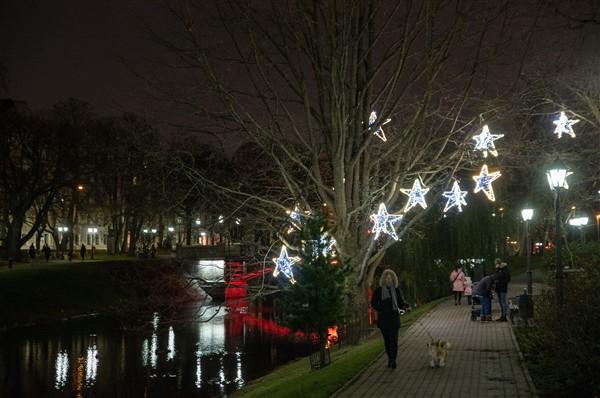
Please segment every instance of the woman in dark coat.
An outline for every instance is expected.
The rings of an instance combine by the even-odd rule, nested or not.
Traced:
[[[381,275],[379,285],[372,295],[371,305],[378,313],[377,325],[380,329],[384,339],[385,349],[388,356],[388,368],[396,368],[396,361],[398,345],[398,333],[400,326],[400,309],[407,309],[409,305],[405,302],[403,294],[398,285],[398,278],[394,271],[387,269]]]

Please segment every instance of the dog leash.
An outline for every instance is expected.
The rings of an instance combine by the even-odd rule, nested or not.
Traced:
[[[428,330],[423,324],[420,320],[421,319],[417,319],[416,322],[416,323],[420,325],[421,327],[426,333],[429,337],[431,341],[431,342],[435,341],[435,340],[431,334],[430,334]]]

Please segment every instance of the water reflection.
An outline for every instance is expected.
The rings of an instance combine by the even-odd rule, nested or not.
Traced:
[[[69,368],[69,362],[68,353],[65,351],[59,351],[57,355],[55,363],[55,387],[57,390],[61,390],[67,385],[67,381]]]
[[[86,370],[86,374],[85,378],[87,386],[92,386],[95,382],[97,377],[98,361],[99,363],[98,356],[98,350],[95,342],[87,347],[87,352],[85,366]]]
[[[244,380],[242,374],[242,359],[241,361],[242,355],[239,351],[235,353],[236,357],[236,377],[235,381],[238,387],[238,388],[242,388],[244,385]]]
[[[288,329],[275,323],[270,303],[248,303],[248,299],[237,299],[224,305],[190,309],[185,322],[178,322],[155,313],[149,320],[149,328],[125,331],[120,328],[120,324],[106,320],[67,323],[7,334],[6,338],[0,337],[0,380],[8,380],[8,384],[0,383],[0,396],[15,397],[67,396],[76,397],[134,397],[143,396],[214,397],[225,396],[244,386],[248,381],[263,375],[276,365],[305,353],[306,347],[292,343]],[[55,389],[55,395],[48,394],[48,389]]]
[[[202,357],[202,351],[199,347],[201,347],[198,345],[198,348],[195,353],[196,357],[196,371],[195,375],[196,377],[195,384],[196,388],[200,389],[202,386],[202,365],[201,361]]]
[[[172,361],[175,356],[175,335],[174,330],[172,326],[169,327],[168,338],[167,359]]]
[[[198,325],[199,346],[202,347],[204,354],[213,353],[219,353],[223,351],[225,346],[225,322],[226,308],[221,306],[211,306],[204,312],[203,316],[200,317]]]

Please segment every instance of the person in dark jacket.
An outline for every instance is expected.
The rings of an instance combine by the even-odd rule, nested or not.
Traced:
[[[493,287],[498,275],[494,273],[483,278],[477,283],[475,285],[472,292],[474,296],[479,296],[481,303],[481,309],[480,318],[481,322],[486,322],[491,321],[491,300]]]
[[[408,304],[405,302],[403,294],[401,290],[398,286],[398,278],[395,272],[387,268],[382,274],[379,283],[379,287],[377,287],[372,296],[371,305],[378,313],[377,325],[381,331],[384,341],[385,348],[388,359],[388,368],[396,368],[396,360],[398,348],[398,333],[400,326],[400,310],[408,308]]]
[[[35,259],[36,253],[36,249],[33,243],[32,243],[29,248],[29,255],[31,260]]]
[[[508,284],[511,280],[510,271],[506,263],[501,260],[498,257],[495,261],[496,271],[498,278],[495,285],[495,290],[497,294],[498,302],[500,307],[501,315],[496,321],[505,322],[507,321],[507,314],[508,310],[507,297]]]
[[[80,256],[82,261],[86,260],[85,259],[85,256],[87,249],[85,245],[86,244],[82,244],[80,248]]]
[[[48,262],[50,258],[51,254],[51,250],[47,243],[45,243],[42,250],[44,254],[46,262]]]

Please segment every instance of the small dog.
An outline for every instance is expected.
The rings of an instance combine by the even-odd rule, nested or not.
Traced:
[[[427,344],[431,358],[430,367],[433,368],[440,367],[444,367],[450,346],[449,342],[442,340],[433,340]]]
[[[513,303],[513,301],[509,299],[509,319],[513,325],[518,318],[519,316],[519,308],[518,304]]]

